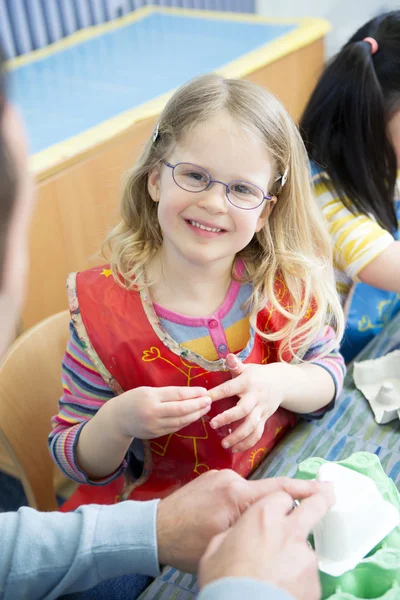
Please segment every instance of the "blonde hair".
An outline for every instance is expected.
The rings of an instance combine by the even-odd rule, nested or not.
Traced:
[[[287,350],[300,361],[325,324],[332,324],[337,336],[320,351],[323,357],[339,344],[344,328],[344,319],[334,282],[331,243],[311,188],[308,158],[298,130],[284,108],[272,94],[259,86],[243,80],[226,79],[212,73],[191,80],[176,91],[163,110],[158,125],[158,131],[146,144],[137,162],[128,175],[121,202],[121,221],[108,237],[105,244],[110,249],[110,264],[115,278],[128,289],[142,285],[144,268],[162,245],[162,235],[157,216],[157,204],[151,199],[147,186],[148,175],[160,161],[167,158],[172,148],[198,124],[205,122],[219,111],[225,110],[252,135],[258,136],[266,148],[272,161],[274,172],[270,189],[278,198],[267,223],[238,255],[246,262],[246,281],[253,283],[254,289],[249,305],[251,324],[264,339],[279,342],[280,360]],[[265,305],[266,300],[287,319],[281,330],[274,333],[258,330],[256,320],[257,314]],[[276,280],[282,280],[289,294],[290,306],[282,306],[276,286]],[[282,176],[288,168],[286,184],[282,187]],[[315,309],[310,316],[310,304]]]

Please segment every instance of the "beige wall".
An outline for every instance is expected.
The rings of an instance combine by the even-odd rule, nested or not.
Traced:
[[[395,0],[286,0],[279,2],[272,0],[256,0],[256,10],[260,15],[272,18],[281,18],[318,17],[324,18],[332,24],[332,30],[326,37],[326,54],[328,58],[338,51],[341,47],[361,25],[382,12],[400,9],[400,2]]]

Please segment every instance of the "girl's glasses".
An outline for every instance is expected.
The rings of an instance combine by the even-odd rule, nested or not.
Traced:
[[[266,200],[270,201],[273,197],[272,193],[266,195],[257,185],[242,181],[232,181],[228,184],[218,180],[213,179],[207,170],[197,165],[181,162],[173,165],[166,161],[161,161],[167,166],[172,169],[172,177],[177,186],[186,191],[196,193],[204,191],[210,188],[213,183],[219,183],[225,187],[227,200],[235,207],[246,210],[251,210],[257,208]]]

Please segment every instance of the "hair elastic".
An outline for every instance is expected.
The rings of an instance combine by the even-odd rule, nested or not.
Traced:
[[[374,38],[370,37],[366,37],[361,41],[369,43],[371,46],[371,51],[372,55],[373,55],[378,51],[379,47],[378,43]]]

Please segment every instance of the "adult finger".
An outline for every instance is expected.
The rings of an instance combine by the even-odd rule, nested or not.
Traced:
[[[177,431],[191,424],[199,419],[209,411],[211,407],[207,405],[207,407],[197,411],[185,416],[177,417],[163,418],[160,422],[161,427],[168,433],[172,433]]]
[[[245,383],[242,378],[243,377],[239,376],[231,380],[227,381],[207,391],[213,402],[226,398],[241,394],[245,391]]]
[[[277,521],[288,515],[293,507],[293,499],[291,495],[282,490],[278,490],[278,491],[262,497],[252,504],[244,513],[238,523],[252,519],[255,517],[259,518],[260,510],[263,514],[262,518],[263,522],[274,523],[275,528],[279,527]]]
[[[202,560],[205,561],[212,557],[218,550],[223,542],[230,531],[230,529],[228,529],[216,535],[212,538],[207,548],[203,555]]]
[[[199,397],[208,395],[208,390],[203,387],[195,387],[173,386],[166,386],[158,389],[161,395],[160,402],[169,402],[173,401],[191,399]]]
[[[213,418],[210,424],[212,428],[217,428],[226,425],[243,418],[250,414],[257,402],[256,398],[251,394],[244,394],[236,405],[230,409],[225,411]]]
[[[257,428],[261,418],[261,409],[258,405],[246,418],[244,422],[237,427],[232,433],[223,439],[222,444],[223,448],[228,448],[233,446],[241,442],[251,434]]]
[[[291,526],[297,533],[299,537],[306,539],[311,531],[321,520],[328,512],[335,502],[335,497],[333,485],[325,482],[316,493],[303,500],[300,505],[290,516]]]
[[[288,477],[279,477],[257,480],[246,481],[238,494],[239,501],[245,509],[247,506],[256,502],[260,499],[273,494],[279,491],[282,491],[291,496],[292,500],[297,499],[304,499],[317,493],[324,484],[314,480],[308,480],[292,479]]]
[[[204,408],[211,405],[211,400],[209,396],[202,396],[192,399],[184,400],[173,402],[163,402],[160,406],[158,415],[159,414],[160,418],[170,418],[184,416],[189,415]]]

